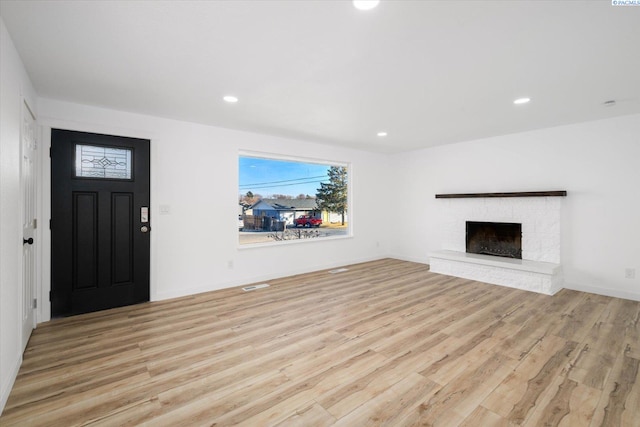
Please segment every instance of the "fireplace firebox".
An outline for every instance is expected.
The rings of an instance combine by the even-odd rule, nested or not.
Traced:
[[[522,259],[522,224],[518,223],[475,222],[471,221],[466,221],[466,252],[471,253],[491,255],[518,259]]]

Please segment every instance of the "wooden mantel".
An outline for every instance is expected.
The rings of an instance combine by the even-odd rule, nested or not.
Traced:
[[[522,192],[512,192],[490,193],[473,193],[451,194],[436,194],[434,198],[484,198],[507,197],[563,197],[567,196],[567,191],[544,191]]]

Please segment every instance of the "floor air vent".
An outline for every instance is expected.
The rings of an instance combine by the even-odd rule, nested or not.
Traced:
[[[348,271],[348,268],[340,268],[338,269],[330,270],[329,273],[332,274],[340,273]]]
[[[269,284],[264,283],[264,284],[255,285],[244,287],[241,289],[246,292],[251,291],[258,289],[269,287]]]

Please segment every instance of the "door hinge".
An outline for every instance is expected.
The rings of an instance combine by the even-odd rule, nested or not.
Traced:
[[[52,291],[49,291],[49,300],[51,303],[52,299]]]
[[[37,218],[34,218],[33,221],[33,228],[36,229],[37,229]]]
[[[37,299],[33,299],[33,309],[37,309]]]
[[[52,147],[50,147],[49,150],[49,156],[51,159],[52,155]]]
[[[52,228],[52,221],[50,218],[49,223],[49,227],[51,231]]]

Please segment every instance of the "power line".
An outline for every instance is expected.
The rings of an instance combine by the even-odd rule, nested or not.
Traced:
[[[283,180],[277,181],[263,182],[248,184],[240,184],[239,187],[245,187],[261,185],[270,184],[289,182],[296,181],[301,181],[314,179],[321,178],[325,178],[326,180],[327,176],[325,175],[320,175],[322,176],[317,176],[302,178]],[[312,181],[308,183],[318,182],[322,182],[320,181]],[[304,184],[306,182],[300,182],[300,184]]]
[[[257,186],[247,187],[243,188],[243,190],[248,189],[257,189],[276,188],[290,186],[309,184],[317,183],[321,183],[325,181],[326,180],[322,180],[318,181],[300,182],[295,183],[281,184],[277,185]]]

